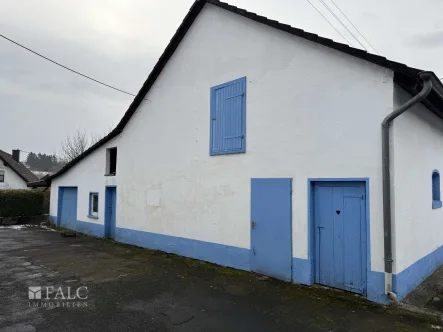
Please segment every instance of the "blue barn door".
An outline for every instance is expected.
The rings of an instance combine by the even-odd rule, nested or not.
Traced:
[[[115,239],[116,217],[116,187],[106,187],[105,198],[105,238]]]
[[[291,228],[292,210],[291,187],[292,179],[283,178],[261,179],[255,178],[251,180],[251,269],[256,272],[283,280],[291,282],[292,256],[292,233]]]
[[[58,226],[74,230],[76,229],[77,217],[77,187],[59,187],[58,208]]]
[[[314,187],[314,209],[315,231],[315,283],[362,294],[366,294],[366,254],[367,250],[366,241],[366,211],[365,182],[317,182]]]

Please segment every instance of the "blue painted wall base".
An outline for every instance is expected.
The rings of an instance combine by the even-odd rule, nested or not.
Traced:
[[[384,272],[379,272],[370,270],[372,271],[368,271],[367,278],[367,299],[374,302],[382,304],[388,304],[389,300],[385,294],[385,277]]]
[[[443,264],[443,245],[436,250],[417,261],[406,269],[395,275],[393,275],[393,290],[397,295],[400,300],[407,296],[407,295],[429,276],[441,265]]]
[[[76,231],[79,232],[84,233],[86,234],[97,237],[104,237],[104,225],[95,223],[81,221],[77,220]]]
[[[231,246],[189,239],[153,233],[116,227],[115,240],[119,242],[130,244],[155,250],[159,250],[184,256],[238,269],[250,271],[250,250]]]
[[[53,216],[49,215],[48,218],[51,223],[55,225],[57,224],[57,216]]]
[[[121,228],[116,228],[115,241],[138,246],[145,248],[162,251],[205,261],[242,270],[250,271],[250,250],[248,249],[213,243],[153,233]],[[443,263],[443,246],[419,260],[400,273],[393,276],[393,289],[400,301]],[[384,272],[369,271],[367,277],[367,296],[368,300],[382,304],[387,304],[388,300],[384,293]],[[294,283],[308,285],[312,285],[314,280],[312,263],[309,259],[292,258],[292,279]],[[98,237],[104,237],[104,225],[77,220],[74,230],[83,233]],[[57,216],[49,216],[50,223],[56,224]]]
[[[298,258],[293,258],[292,263],[292,279],[294,283],[308,285],[313,285],[312,264],[311,260]]]
[[[122,228],[116,228],[115,237],[116,241],[154,250],[158,250],[205,261],[242,270],[250,271],[250,250],[242,248],[219,244],[177,237],[165,235]],[[98,237],[104,237],[104,225],[77,220],[76,227],[72,228],[75,231]],[[56,223],[57,217],[50,216],[51,222]]]
[[[369,271],[367,278],[367,294],[366,296],[368,300],[382,304],[388,304],[388,300],[384,293],[385,284],[384,283],[384,273],[382,272]],[[310,285],[314,284],[313,265],[312,267],[313,262],[309,259],[293,258],[292,274],[293,282],[297,284]]]
[[[101,224],[94,223],[78,220],[74,223],[70,223],[71,227],[65,227],[72,230],[82,233],[97,237],[104,237],[104,226]],[[49,220],[52,224],[56,225],[57,223],[57,216],[49,216]]]

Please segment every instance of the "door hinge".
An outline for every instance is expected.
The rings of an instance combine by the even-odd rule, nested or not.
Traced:
[[[255,229],[255,223],[256,225],[255,221],[252,220],[251,223],[251,229]]]
[[[243,139],[244,137],[244,136],[242,133],[241,135],[229,136],[224,137],[224,139],[234,139],[239,138]]]

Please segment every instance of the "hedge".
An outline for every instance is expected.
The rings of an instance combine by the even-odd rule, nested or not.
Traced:
[[[0,190],[0,217],[32,216],[41,215],[43,211],[43,203],[44,197],[42,191],[32,190]]]

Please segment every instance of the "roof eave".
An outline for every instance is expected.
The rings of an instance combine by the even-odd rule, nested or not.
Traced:
[[[27,187],[35,188],[40,187],[49,187],[51,185],[51,181],[44,180],[40,180],[40,181],[31,182],[27,183]]]
[[[6,166],[11,169],[11,170],[23,180],[26,182],[24,183],[28,183],[28,179],[25,178],[21,173],[16,171],[14,167],[6,160],[0,156],[0,158],[3,162],[5,165]]]
[[[381,56],[369,53],[366,51],[313,34],[305,31],[256,14],[217,0],[196,0],[191,7],[189,11],[152,70],[147,79],[120,121],[114,130],[78,157],[67,164],[63,169],[49,177],[49,181],[64,173],[85,157],[123,131],[130,119],[142,102],[150,89],[162,71],[206,3],[208,3],[223,9],[257,22],[291,34],[307,40],[372,63],[391,70],[397,75],[403,75],[412,79],[417,77],[417,75],[421,70],[415,68],[409,67],[404,64],[389,60]],[[436,85],[434,94],[439,96],[443,106],[443,87],[441,82]],[[437,113],[443,107],[435,106]]]
[[[208,0],[196,0],[190,8],[188,13],[172,38],[157,62],[140,90],[114,130],[79,156],[71,161],[58,172],[49,177],[48,180],[51,180],[63,174],[84,158],[122,132],[127,123],[145,98],[145,96],[152,86],[173,54],[200,12]]]

